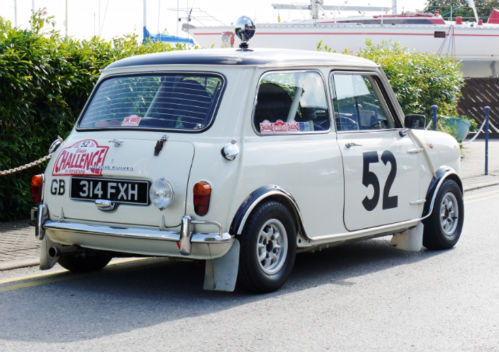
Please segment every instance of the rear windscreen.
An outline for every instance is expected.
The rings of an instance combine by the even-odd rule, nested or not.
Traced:
[[[151,75],[115,77],[102,81],[96,90],[78,125],[78,129],[124,129],[152,129],[165,129],[195,131],[202,130],[211,124],[223,87],[223,80],[220,76],[205,74],[182,74]]]

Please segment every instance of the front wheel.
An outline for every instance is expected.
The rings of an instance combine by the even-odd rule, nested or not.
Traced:
[[[288,208],[281,203],[274,201],[269,201],[257,207],[248,220],[242,233],[239,272],[238,279],[240,284],[248,290],[256,292],[269,292],[279,289],[284,283],[290,274],[294,265],[296,250],[296,226]]]
[[[463,198],[461,190],[454,180],[448,179],[442,185],[436,197],[434,207],[430,216],[424,222],[423,245],[429,249],[448,249],[453,247],[458,241],[460,237],[463,225],[464,217],[464,213]]]

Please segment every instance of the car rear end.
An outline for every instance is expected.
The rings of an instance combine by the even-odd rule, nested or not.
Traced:
[[[196,153],[196,143],[213,124],[226,86],[226,79],[222,74],[202,71],[164,70],[157,73],[136,71],[132,69],[115,74],[104,74],[90,98],[70,136],[58,147],[35,191],[40,196],[37,218],[37,235],[48,243],[46,250],[49,257],[57,257],[82,248],[130,255],[185,256],[194,259],[212,259],[223,256],[231,247],[233,240],[220,220],[210,218],[209,208],[212,184],[202,179],[192,181],[190,177]],[[51,267],[49,260],[45,260],[45,268]]]

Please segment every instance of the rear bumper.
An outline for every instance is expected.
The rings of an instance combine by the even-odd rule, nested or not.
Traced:
[[[45,211],[46,216],[38,216],[37,232],[41,240],[45,235],[54,243],[62,246],[66,245],[92,249],[151,256],[158,256],[179,257],[195,259],[214,259],[225,255],[231,247],[234,241],[234,236],[223,232],[221,225],[214,221],[194,220],[187,216],[183,217],[180,232],[121,226],[109,226],[72,222],[48,220],[47,212],[42,205],[38,212],[43,214]],[[198,233],[193,231],[196,224],[211,225],[218,231],[209,233]]]

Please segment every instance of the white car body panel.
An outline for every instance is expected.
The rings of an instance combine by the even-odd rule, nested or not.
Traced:
[[[299,136],[299,140],[294,136],[264,136],[247,137],[241,167],[244,171],[241,175],[240,185],[238,192],[240,199],[263,185],[278,185],[291,194],[299,205],[305,230],[310,238],[332,233],[343,232],[344,228],[342,219],[343,207],[342,202],[337,200],[343,199],[343,179],[341,158],[334,134],[312,134]]]
[[[190,142],[169,140],[159,155],[154,157],[154,146],[164,133],[152,132],[138,136],[137,133],[111,133],[107,132],[82,132],[71,135],[59,149],[49,165],[45,185],[45,200],[53,219],[65,218],[78,220],[119,223],[131,225],[150,226],[175,227],[180,226],[180,220],[185,211],[185,206],[187,181],[194,153],[194,145]],[[53,175],[56,162],[60,153],[64,151],[66,146],[88,138],[96,141],[99,145],[108,147],[102,174],[94,177],[130,180],[143,180],[151,182],[165,176],[172,184],[175,190],[175,201],[168,209],[162,213],[156,207],[125,204],[121,204],[112,212],[104,212],[98,209],[94,203],[90,201],[72,200],[70,196],[71,176],[63,176]],[[67,190],[64,195],[52,194],[51,188],[53,179],[58,180],[64,180]],[[122,141],[121,146],[114,146],[113,139]]]
[[[345,179],[345,193],[349,195],[345,199],[345,224],[348,230],[356,230],[414,219],[421,215],[422,204],[416,202],[425,197],[414,190],[419,190],[421,167],[421,153],[409,153],[417,147],[408,135],[401,137],[398,129],[371,132],[343,133],[338,133],[338,143],[343,156]],[[377,200],[372,183],[367,186],[363,184],[365,172],[363,174],[363,153],[374,153],[378,162],[369,163],[366,171],[371,172],[376,175],[378,186]],[[381,156],[390,153],[394,156],[395,165],[388,161],[384,163]],[[368,210],[363,204],[364,199],[371,200],[375,203],[375,207]],[[394,175],[393,182],[390,182],[389,174]]]

